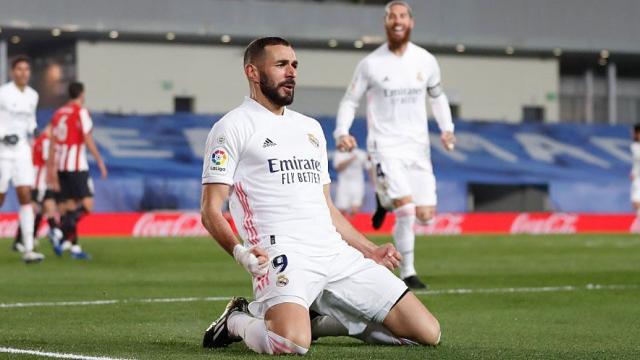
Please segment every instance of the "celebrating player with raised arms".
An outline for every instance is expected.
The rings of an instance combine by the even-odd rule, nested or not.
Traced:
[[[368,126],[367,147],[375,169],[376,192],[381,206],[373,217],[373,228],[380,227],[387,209],[393,209],[396,219],[393,235],[397,247],[403,258],[400,270],[401,277],[410,288],[426,288],[417,276],[414,264],[414,251],[415,235],[413,227],[416,220],[426,224],[434,217],[436,205],[436,185],[431,162],[425,97],[429,98],[432,110],[442,133],[441,140],[447,150],[453,150],[455,142],[454,129],[448,100],[442,89],[440,70],[435,57],[428,52],[409,41],[414,22],[410,6],[405,1],[391,1],[385,8],[384,22],[388,41],[379,47],[360,62],[338,110],[337,125],[334,134],[339,151],[349,151],[356,146],[355,138],[348,133],[361,97],[367,93],[367,120]]]
[[[241,339],[254,352],[272,354],[305,354],[310,346],[312,335],[309,308],[342,326],[348,334],[367,341],[394,344],[437,344],[441,335],[438,322],[400,279],[387,270],[398,265],[399,255],[392,245],[376,246],[353,228],[334,206],[330,198],[326,141],[318,121],[286,108],[293,102],[298,63],[294,50],[285,39],[274,37],[256,39],[247,47],[244,57],[244,72],[249,82],[250,94],[242,104],[228,113],[214,125],[208,137],[203,168],[202,221],[212,237],[251,274],[255,299],[250,305],[244,298],[233,298],[222,315],[206,330],[203,341],[204,347],[222,347]],[[234,234],[221,209],[229,195],[231,213],[244,244]]]

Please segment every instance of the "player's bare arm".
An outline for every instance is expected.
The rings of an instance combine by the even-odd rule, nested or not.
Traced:
[[[48,153],[46,161],[46,176],[47,186],[51,189],[57,192],[60,191],[60,187],[57,174],[56,163],[56,153],[54,144],[55,142],[54,136],[54,131],[49,131],[49,144],[51,144],[48,148]]]
[[[392,270],[398,267],[402,257],[392,244],[388,243],[380,246],[376,245],[355,229],[333,204],[330,195],[329,185],[324,185],[324,191],[325,197],[329,208],[332,221],[338,232],[341,236],[348,244],[364,254],[366,258],[370,258],[380,264]]]
[[[230,190],[230,186],[226,184],[215,183],[203,185],[203,189],[201,203],[201,209],[202,223],[211,235],[225,251],[234,257],[246,270],[254,275],[259,275],[265,272],[268,264],[268,256],[265,250],[257,246],[249,249],[245,249],[235,235],[229,223],[222,213],[222,208],[229,195]]]
[[[98,150],[92,135],[90,131],[84,135],[84,140],[87,148],[90,152],[96,161],[101,172],[101,176],[104,180],[108,175],[107,169],[104,163]]]

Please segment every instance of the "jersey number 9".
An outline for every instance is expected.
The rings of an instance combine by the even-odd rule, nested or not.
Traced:
[[[283,272],[286,268],[288,264],[288,260],[286,255],[283,254],[276,257],[272,260],[272,264],[273,268],[277,270],[277,274]]]

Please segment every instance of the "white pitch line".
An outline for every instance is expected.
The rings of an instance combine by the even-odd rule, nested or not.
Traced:
[[[413,292],[419,295],[439,295],[462,294],[485,294],[508,293],[529,293],[552,292],[567,292],[587,290],[631,290],[640,289],[640,285],[607,285],[590,284],[583,286],[556,286],[534,287],[501,288],[480,288],[458,289],[428,290],[419,290]]]
[[[8,303],[0,303],[0,309],[5,308],[15,308],[38,307],[48,307],[73,306],[96,305],[127,304],[128,303],[162,303],[185,302],[194,302],[203,301],[207,302],[212,301],[228,301],[232,297],[193,297],[171,298],[159,298],[137,299],[124,299],[120,300],[116,299],[110,300],[82,301],[41,302],[30,302]]]
[[[64,359],[89,360],[129,360],[127,359],[123,359],[107,357],[99,356],[100,357],[72,354],[62,353],[46,352],[34,350],[17,349],[15,348],[0,347],[0,353],[20,354],[31,355],[46,357]]]
[[[418,295],[455,295],[480,294],[532,293],[555,292],[589,291],[598,290],[635,290],[640,289],[640,284],[616,285],[607,285],[590,284],[583,286],[555,286],[533,287],[490,288],[465,288],[434,290],[423,290],[413,291]],[[196,297],[162,298],[122,299],[87,301],[38,302],[0,303],[0,309],[7,308],[48,307],[100,305],[144,303],[172,303],[195,302],[209,302],[228,301],[232,296],[223,296],[221,297]]]

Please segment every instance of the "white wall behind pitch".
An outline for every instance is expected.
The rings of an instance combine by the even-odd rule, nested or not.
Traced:
[[[242,71],[242,48],[234,46],[129,43],[115,42],[79,42],[77,48],[78,78],[86,84],[88,92],[87,104],[91,110],[127,113],[172,113],[174,96],[194,96],[197,113],[224,113],[239,104],[247,93],[247,84]],[[558,64],[555,59],[502,58],[446,55],[438,57],[442,70],[445,89],[451,100],[459,104],[463,118],[511,121],[520,121],[523,105],[543,106],[548,120],[555,121],[558,117],[558,103],[548,94],[557,95],[559,83]],[[300,62],[297,94],[293,108],[314,115],[335,115],[338,101],[351,78],[355,66],[367,53],[360,51],[299,49],[296,53]],[[322,99],[311,97],[321,93]]]

